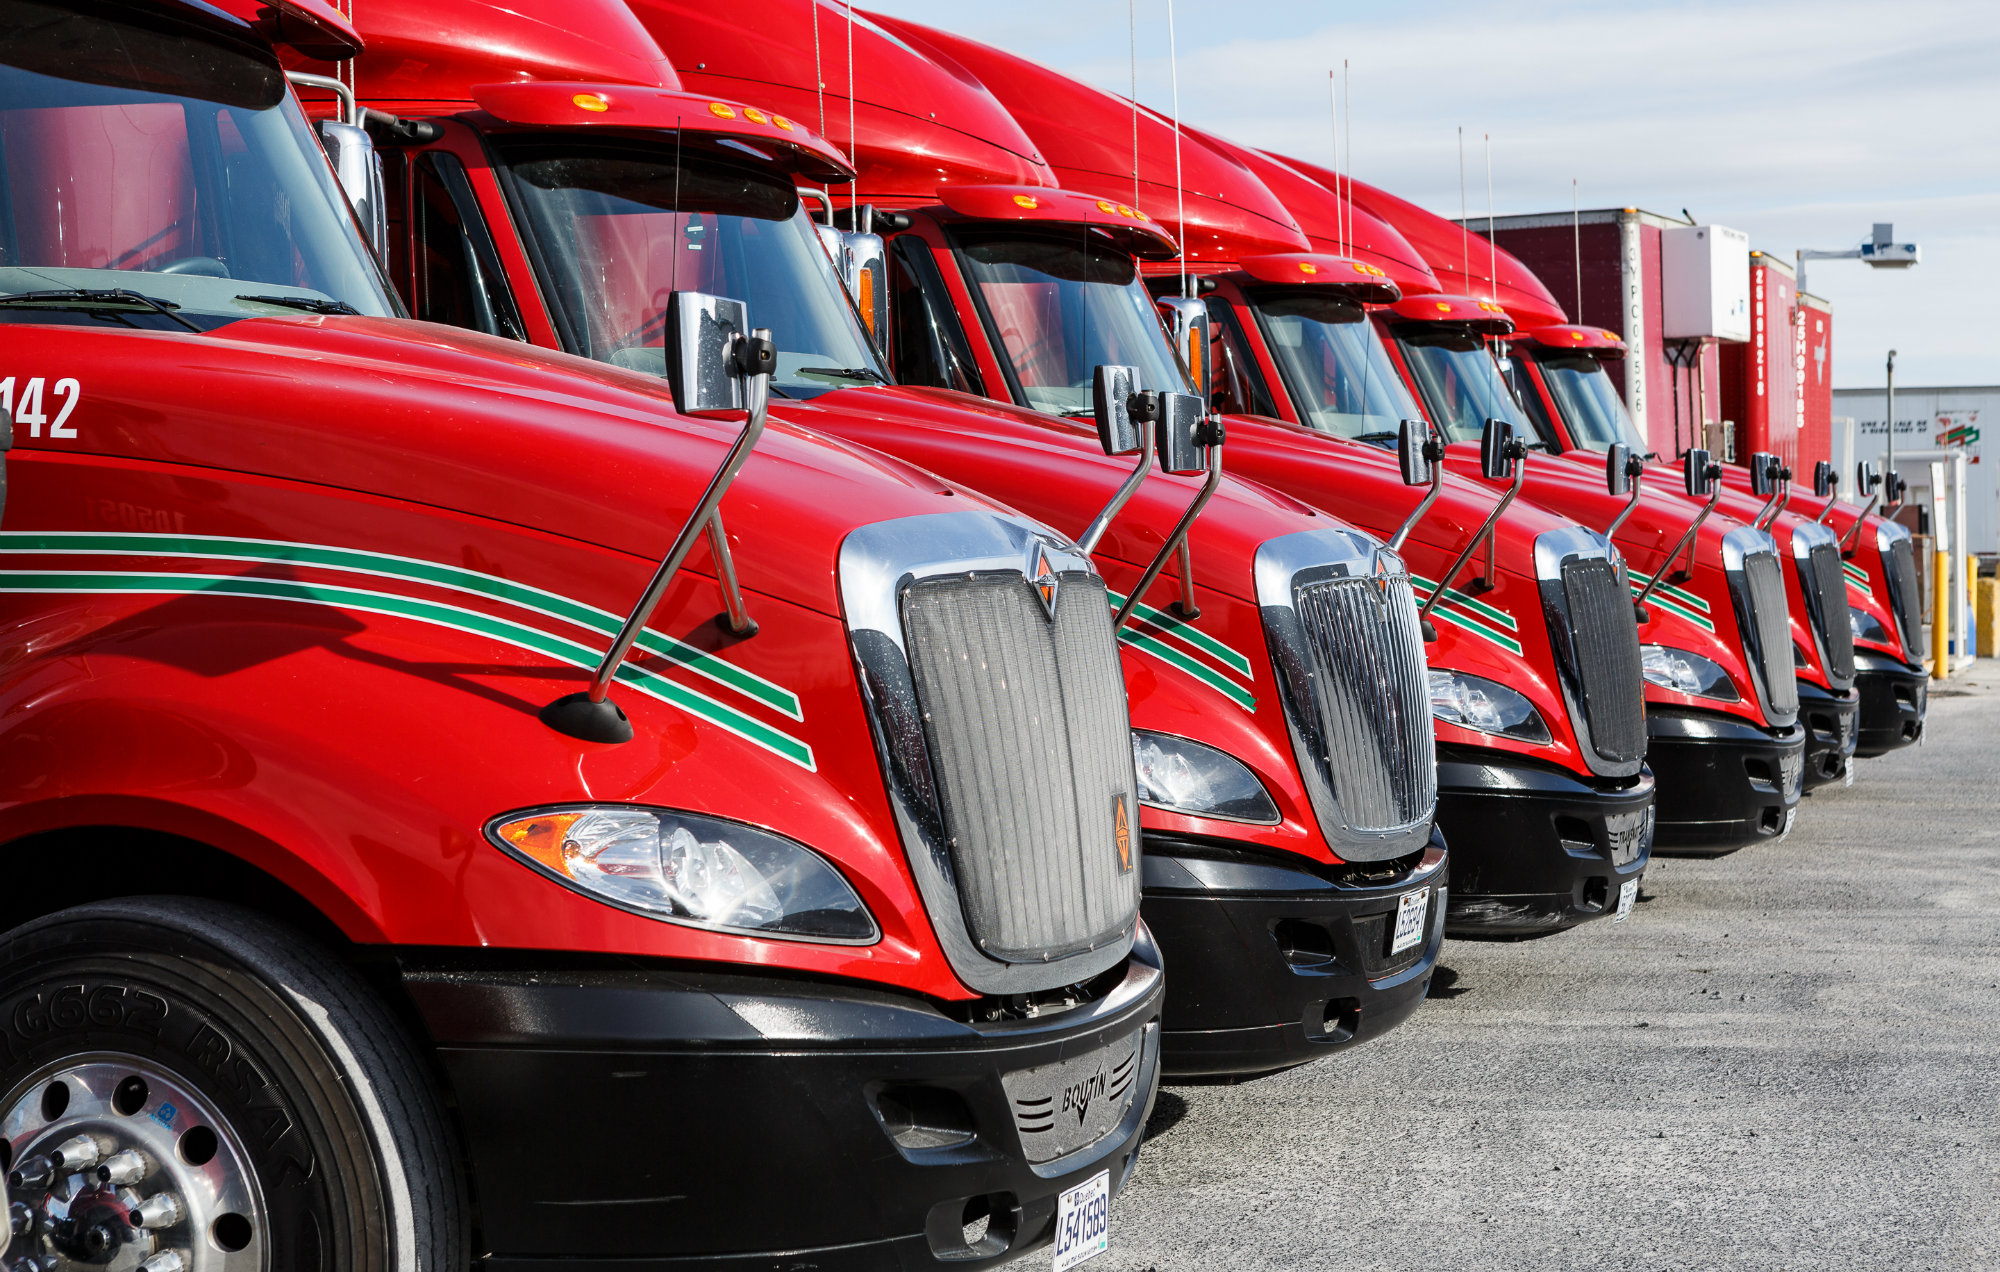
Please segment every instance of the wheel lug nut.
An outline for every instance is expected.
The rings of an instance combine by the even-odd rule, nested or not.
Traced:
[[[177,1197],[171,1193],[161,1193],[149,1198],[129,1210],[129,1220],[134,1226],[144,1229],[155,1229],[169,1227],[179,1221],[183,1212]]]
[[[149,1172],[149,1166],[145,1157],[137,1151],[128,1149],[115,1154],[98,1166],[96,1173],[100,1182],[120,1186],[137,1183],[144,1179]]]
[[[49,1156],[54,1167],[61,1172],[84,1171],[97,1164],[103,1155],[102,1147],[94,1137],[87,1135],[79,1135],[59,1145]]]
[[[139,1265],[139,1272],[184,1272],[188,1265],[183,1255],[176,1251],[168,1250],[152,1256]]]
[[[16,1237],[28,1236],[33,1230],[36,1216],[34,1211],[23,1202],[12,1202],[9,1209],[9,1219],[12,1235]]]
[[[54,1166],[46,1156],[38,1154],[23,1159],[18,1168],[8,1174],[8,1183],[11,1190],[38,1189],[47,1187],[53,1179]]]

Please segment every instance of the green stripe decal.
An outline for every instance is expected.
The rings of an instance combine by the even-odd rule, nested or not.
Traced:
[[[1167,662],[1222,693],[1247,711],[1255,712],[1257,699],[1250,692],[1213,669],[1158,639],[1133,629],[1128,625],[1119,629],[1118,636],[1121,641]]]
[[[105,532],[0,532],[0,553],[46,553],[112,555],[154,555],[257,562],[282,562],[413,581],[484,596],[611,637],[617,632],[624,618],[548,591],[482,573],[420,559],[329,546],[245,538]],[[669,636],[647,629],[638,637],[637,646],[800,721],[804,719],[799,701],[794,693],[744,669]]]
[[[1440,604],[1452,604],[1493,622],[1510,632],[1519,632],[1517,622],[1511,614],[1479,601],[1471,595],[1454,588],[1448,590]],[[1438,582],[1413,573],[1409,576],[1413,587],[1427,596],[1436,589]]]
[[[404,618],[494,639],[587,670],[595,670],[603,655],[580,643],[500,618],[431,601],[352,588],[276,579],[218,575],[157,573],[0,571],[0,592],[193,595],[207,594],[308,603]],[[808,744],[692,689],[628,662],[619,669],[617,679],[659,700],[686,711],[809,770],[817,769],[812,750]]]
[[[1518,640],[1486,624],[1478,613],[1470,612],[1458,603],[1463,594],[1452,588],[1431,612],[1431,617],[1449,623],[1517,655],[1524,651]],[[1413,590],[1419,605],[1427,600],[1432,590],[1430,582],[1412,576]],[[1517,630],[1511,617],[1488,606],[1478,606],[1478,610],[1502,614],[1507,620],[1509,629]]]
[[[1686,608],[1696,610],[1703,614],[1712,613],[1708,602],[1700,596],[1670,584],[1662,583],[1653,593],[1654,597],[1669,596]],[[1652,576],[1628,567],[1628,577],[1634,585],[1635,594],[1652,581]]]
[[[1142,620],[1162,634],[1176,638],[1197,650],[1209,654],[1227,667],[1246,677],[1253,677],[1253,668],[1247,657],[1184,620],[1141,603],[1134,607],[1133,616]],[[1117,607],[1125,602],[1126,596],[1107,589],[1111,603]]]
[[[1864,568],[1857,566],[1850,562],[1843,562],[1843,569],[1850,583],[1864,590],[1869,588],[1869,577]]]

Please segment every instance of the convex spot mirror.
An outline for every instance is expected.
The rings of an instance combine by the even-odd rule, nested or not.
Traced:
[[[1815,496],[1822,498],[1830,497],[1837,487],[1838,477],[1833,465],[1828,461],[1822,460],[1815,463],[1813,478],[1813,488]]]
[[[837,259],[840,273],[866,330],[880,352],[887,357],[889,329],[889,293],[885,239],[871,232],[841,232]]]
[[[1776,490],[1779,479],[1780,462],[1775,455],[1767,452],[1757,452],[1752,455],[1749,468],[1753,494],[1760,498],[1768,498]]]
[[[323,148],[369,245],[379,260],[387,261],[389,228],[381,160],[371,137],[364,127],[325,119],[316,125]]]
[[[697,292],[675,292],[668,301],[666,328],[668,381],[677,408],[683,415],[747,409],[745,378],[774,371],[775,355],[768,341],[751,339],[746,302]]]
[[[1512,424],[1498,419],[1488,419],[1482,431],[1481,442],[1481,471],[1488,479],[1505,479],[1513,476],[1520,448],[1516,446]]]
[[[1161,468],[1168,473],[1180,475],[1204,472],[1207,466],[1208,446],[1212,439],[1218,445],[1219,438],[1211,438],[1205,399],[1188,393],[1162,392],[1157,395],[1158,420],[1156,438],[1156,454]]]
[[[1187,373],[1194,392],[1204,403],[1209,401],[1214,389],[1210,355],[1211,321],[1205,301],[1183,297],[1162,297],[1155,302],[1177,356]]]
[[[1103,363],[1095,368],[1093,376],[1093,404],[1100,443],[1106,455],[1121,456],[1137,453],[1142,445],[1138,421],[1131,410],[1136,389],[1137,371],[1135,367]]]
[[[1405,419],[1400,422],[1398,437],[1398,455],[1402,481],[1407,486],[1427,485],[1433,480],[1438,462],[1442,459],[1442,447],[1428,422]]]
[[[1713,493],[1719,474],[1713,466],[1711,454],[1707,449],[1695,448],[1686,452],[1683,459],[1684,477],[1684,489],[1689,497],[1705,499]]]

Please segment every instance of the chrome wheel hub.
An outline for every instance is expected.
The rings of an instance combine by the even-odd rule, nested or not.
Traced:
[[[238,1135],[196,1091],[149,1062],[108,1052],[60,1062],[16,1085],[0,1104],[0,1153],[7,1167],[14,1240],[3,1264],[11,1272],[261,1272],[266,1263],[264,1202]]]

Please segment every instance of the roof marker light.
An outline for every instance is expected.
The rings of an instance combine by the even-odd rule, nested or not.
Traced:
[[[1102,200],[1096,201],[1096,207],[1101,211],[1108,214],[1114,214],[1118,211],[1116,205],[1108,201]]]
[[[1309,262],[1299,262],[1298,267],[1301,272],[1308,275],[1318,274],[1318,266]]]
[[[790,131],[794,130],[794,124],[785,117],[778,115],[773,115],[770,120],[774,125],[783,130]]]
[[[1034,197],[1026,195],[1016,194],[1013,198],[1014,203],[1022,208],[1031,209],[1039,208],[1039,201]]]
[[[743,111],[744,118],[752,122],[763,124],[769,122],[769,117],[762,111],[754,107],[746,107]]]
[[[1436,302],[1436,307],[1439,312],[1448,313],[1452,310],[1452,305],[1447,302]]]
[[[711,102],[708,108],[713,116],[724,119],[734,119],[737,111],[722,102]]]
[[[583,110],[595,113],[604,113],[610,109],[610,103],[603,95],[595,93],[578,93],[572,97],[573,104]]]

